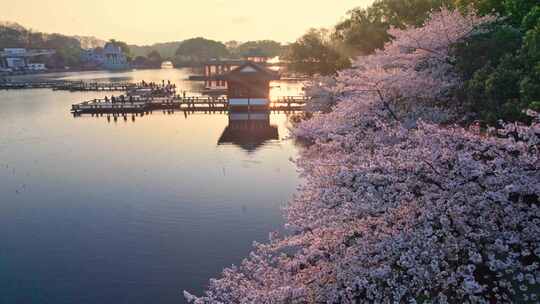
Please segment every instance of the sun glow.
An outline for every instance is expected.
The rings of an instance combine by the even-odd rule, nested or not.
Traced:
[[[0,0],[1,13],[0,20],[16,22],[39,31],[72,35],[88,35],[107,40],[113,38],[133,44],[150,44],[158,42],[176,41],[199,36],[222,41],[236,40],[241,41],[268,39],[284,42],[292,42],[311,27],[328,27],[333,25],[353,7],[369,5],[374,0],[341,0],[337,2],[300,0],[294,1],[277,0],[264,7],[264,13],[249,0],[203,0],[197,1],[175,0],[137,1],[124,0],[110,1],[50,0],[46,1],[36,0],[16,1]]]

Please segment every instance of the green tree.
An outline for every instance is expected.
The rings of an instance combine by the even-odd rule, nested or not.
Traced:
[[[147,58],[152,61],[161,62],[162,60],[161,54],[158,51],[154,50],[147,55]]]
[[[132,56],[131,50],[127,43],[113,39],[110,39],[109,42],[121,48],[122,52],[125,54],[129,61],[131,60],[133,55]]]
[[[540,112],[540,19],[538,19],[536,26],[527,31],[524,43],[522,54],[530,70],[529,73],[524,76],[520,83],[520,90],[522,93],[523,97],[527,102],[529,107]]]
[[[159,43],[143,46],[133,45],[129,45],[130,51],[133,56],[147,56],[150,52],[154,50],[160,53],[163,59],[169,60],[173,58],[178,47],[182,43],[179,41],[174,42]]]
[[[224,44],[220,42],[199,37],[183,41],[179,46],[176,52],[175,63],[180,66],[187,65],[196,65],[211,59],[227,57],[229,52]]]
[[[269,57],[274,57],[282,55],[283,48],[281,43],[271,40],[261,40],[257,41],[250,41],[243,43],[239,45],[233,49],[234,54],[240,57],[244,57],[256,53],[262,56]]]
[[[476,34],[456,45],[454,49],[454,53],[456,57],[456,68],[466,80],[472,78],[475,72],[484,67],[489,66],[493,67],[498,65],[503,57],[509,54],[516,54],[522,45],[523,35],[520,30],[504,23],[490,24],[482,31]]]
[[[510,18],[511,22],[516,26],[522,26],[525,17],[529,15],[530,13],[538,10],[540,6],[540,2],[537,0],[507,0],[503,2],[506,15]]]
[[[133,67],[138,68],[145,68],[149,67],[150,64],[148,58],[144,56],[136,56],[132,62],[131,63]]]
[[[493,125],[497,120],[502,119],[512,121],[529,119],[522,112],[526,109],[531,108],[539,110],[540,106],[540,3],[536,0],[477,0],[459,3],[460,5],[471,4],[480,9],[480,13],[498,12],[503,18],[485,28],[459,44],[455,46],[456,69],[465,80],[465,85],[460,93],[461,98],[469,110],[478,114],[479,119]]]
[[[503,0],[455,0],[455,6],[463,10],[473,7],[476,11],[482,15],[490,14],[493,13],[497,13],[502,14],[505,10]]]
[[[376,0],[370,9],[372,15],[377,16],[385,23],[390,26],[402,28],[405,26],[422,26],[424,22],[432,10],[438,10],[443,7],[454,7],[455,3],[455,0]]]
[[[234,40],[229,41],[225,42],[226,47],[229,51],[231,54],[235,52],[238,47],[242,44],[241,42]]]
[[[40,32],[34,32],[28,31],[26,36],[27,38],[27,47],[30,48],[39,48],[43,47],[46,41],[46,35]]]
[[[310,75],[320,74],[325,75],[330,75],[341,69],[349,67],[351,63],[348,57],[342,54],[336,49],[332,40],[331,40],[327,30],[322,30],[312,29],[294,43],[290,45],[287,53],[285,59],[288,63],[289,68],[293,71]]]
[[[365,9],[358,8],[349,12],[349,17],[335,26],[333,35],[336,42],[341,44],[342,49],[351,56],[361,55],[365,55],[383,47],[386,42],[389,41],[390,37],[387,32],[388,28],[388,24],[383,19],[379,12],[372,7]]]
[[[80,58],[82,53],[82,49],[79,41],[75,38],[66,36],[59,34],[51,34],[46,37],[44,44],[40,47],[52,49],[56,50],[56,62],[72,67],[78,67],[80,64]],[[60,68],[62,66],[56,66],[56,68]]]
[[[421,26],[432,10],[438,9],[444,6],[450,7],[454,7],[454,0],[377,0],[370,6],[366,8],[357,8],[349,11],[347,18],[335,26],[334,35],[336,41],[341,42],[341,48],[347,52],[350,56],[365,55],[371,53],[377,49],[381,49],[391,38],[387,31],[390,27]]]
[[[0,48],[21,47],[26,47],[25,34],[20,31],[11,27],[5,26],[0,26]]]
[[[148,65],[150,65],[152,67],[160,67],[163,60],[159,52],[155,50],[153,50],[145,57],[147,57]]]

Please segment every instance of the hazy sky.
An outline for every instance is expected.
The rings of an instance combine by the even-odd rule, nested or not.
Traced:
[[[234,40],[242,41],[264,39],[272,39],[284,42],[290,42],[295,40],[311,27],[328,27],[333,25],[346,15],[347,11],[355,7],[368,5],[372,0],[196,0],[83,0],[0,0],[0,21],[13,21],[30,28],[41,31],[95,36],[102,39],[116,38],[130,43],[145,44],[157,42],[175,41],[200,36],[223,41]]]

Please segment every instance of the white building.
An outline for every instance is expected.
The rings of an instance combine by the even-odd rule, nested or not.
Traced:
[[[5,48],[1,53],[0,67],[1,66],[8,69],[15,70],[24,70],[27,65],[27,61],[28,59],[26,55],[27,52],[25,48]]]
[[[23,56],[27,54],[27,49],[25,48],[5,48],[4,51],[5,55],[12,56]]]
[[[122,51],[121,47],[116,44],[110,42],[105,45],[104,50],[104,61],[103,68],[111,70],[121,70],[130,68],[128,63],[126,55]]]
[[[22,57],[6,57],[5,59],[5,63],[6,67],[15,70],[24,69],[27,65],[27,63],[26,58]]]
[[[44,63],[30,63],[27,65],[27,69],[33,71],[43,71],[47,70],[47,69]]]
[[[53,50],[37,49],[13,48],[4,48],[0,53],[0,68],[14,70],[30,70],[34,71],[39,70],[46,70],[44,63],[30,63],[31,58],[39,56],[50,56],[56,52]]]

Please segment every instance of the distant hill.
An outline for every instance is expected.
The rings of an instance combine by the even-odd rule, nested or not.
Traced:
[[[146,63],[146,59],[155,62],[163,60],[170,60],[177,66],[188,66],[197,65],[211,58],[235,58],[259,56],[274,57],[282,54],[287,47],[278,42],[270,40],[261,40],[244,42],[232,41],[224,43],[199,37],[180,41],[157,43],[150,45],[128,45],[120,41],[115,42],[121,45],[129,61],[137,59],[139,63]],[[48,65],[52,67],[62,67],[66,66],[77,67],[82,65],[81,55],[85,49],[91,49],[102,47],[106,44],[105,40],[90,36],[83,36],[79,35],[71,36],[56,33],[50,34],[27,28],[15,22],[0,21],[0,49],[17,47],[24,48],[48,48],[56,50],[56,54],[52,58],[53,62]]]
[[[279,56],[285,51],[286,47],[278,42],[270,40],[249,41],[244,43],[235,41],[230,41],[225,44],[221,42],[205,39],[200,37],[179,41],[162,43],[158,43],[150,45],[141,46],[137,45],[129,45],[130,50],[133,57],[147,57],[152,51],[157,51],[163,59],[172,60],[177,66],[181,66],[186,63],[181,63],[183,60],[191,63],[199,61],[193,59],[193,57],[224,58],[240,58],[255,53],[264,56],[272,57]],[[179,50],[180,46],[183,49]]]
[[[35,59],[46,64],[47,68],[57,69],[66,67],[80,67],[82,63],[80,59],[84,49],[97,47],[105,45],[105,41],[94,37],[82,36],[71,36],[54,33],[44,33],[33,29],[29,29],[17,23],[13,22],[0,21],[0,49],[5,48],[37,48],[52,49],[56,51],[52,56],[43,57]]]
[[[4,29],[0,34],[0,38],[8,38],[5,36],[11,35],[11,40],[16,38],[17,33],[20,33],[20,37],[24,36],[23,34],[27,33],[31,33],[35,35],[39,35],[41,39],[46,40],[53,36],[57,36],[60,34],[54,34],[44,33],[31,29],[30,29],[15,22],[5,21],[0,21],[0,28]],[[99,47],[103,47],[107,41],[91,36],[84,36],[74,35],[76,36],[60,35],[69,38],[74,38],[80,42],[80,47],[84,49],[89,49]],[[4,39],[4,47],[9,47],[9,44],[21,44],[23,42],[19,43],[7,42],[8,39]],[[6,29],[10,29],[14,31],[11,32],[6,32]],[[13,45],[18,46],[20,45]]]
[[[162,58],[169,59],[173,58],[178,48],[182,41],[178,41],[174,42],[158,43],[155,44],[142,46],[134,45],[129,45],[131,52],[134,57],[141,56],[147,56],[151,51],[156,51],[160,54]]]
[[[0,21],[0,27],[10,28],[19,31],[26,31],[26,28],[23,26],[15,22],[5,21]]]

